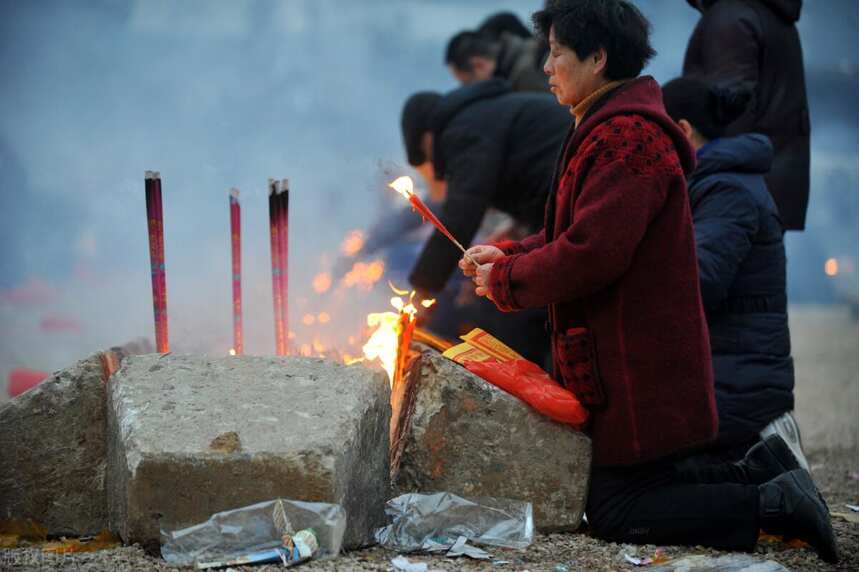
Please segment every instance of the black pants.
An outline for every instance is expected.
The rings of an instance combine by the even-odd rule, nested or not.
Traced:
[[[649,544],[702,545],[720,549],[752,550],[755,546],[759,530],[759,499],[758,486],[731,481],[733,473],[728,463],[714,461],[711,454],[696,455],[657,461],[632,467],[593,468],[586,512],[588,521],[597,536],[610,541]]]

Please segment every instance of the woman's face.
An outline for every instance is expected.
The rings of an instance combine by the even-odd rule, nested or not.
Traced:
[[[550,51],[544,66],[544,71],[549,77],[550,90],[556,97],[560,104],[574,107],[606,82],[601,74],[605,67],[605,51],[601,50],[581,61],[574,50],[556,41],[554,26],[551,26],[549,36],[549,43]]]

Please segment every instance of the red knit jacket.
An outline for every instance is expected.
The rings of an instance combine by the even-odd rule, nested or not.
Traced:
[[[694,151],[663,108],[661,90],[652,77],[640,77],[605,95],[568,137],[547,206],[545,230],[520,242],[497,245],[507,254],[492,267],[489,288],[498,308],[507,311],[548,305],[556,376],[590,408],[595,466],[630,465],[656,459],[712,441],[718,431],[708,333],[700,295],[695,245],[685,175],[694,169]]]

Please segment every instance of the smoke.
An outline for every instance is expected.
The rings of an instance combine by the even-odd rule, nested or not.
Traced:
[[[266,193],[267,177],[291,179],[290,271],[291,321],[301,337],[314,334],[300,323],[303,314],[326,311],[312,287],[314,276],[335,266],[341,241],[352,230],[368,227],[397,197],[382,184],[386,175],[379,165],[405,162],[399,131],[399,109],[409,94],[422,89],[448,90],[455,86],[441,62],[445,43],[453,33],[476,24],[495,10],[513,10],[525,20],[540,3],[482,0],[469,2],[300,0],[237,2],[230,0],[161,0],[66,2],[0,2],[0,164],[0,245],[0,378],[16,366],[54,370],[97,350],[153,333],[143,174],[148,169],[161,171],[164,193],[168,305],[172,349],[225,355],[231,344],[231,321],[228,188],[242,189],[245,348],[251,354],[274,352]],[[808,3],[800,25],[811,83],[822,68],[837,93],[826,92],[825,106],[813,107],[815,161],[832,166],[816,172],[809,232],[798,239],[828,256],[822,229],[836,223],[818,221],[828,195],[819,188],[857,156],[856,126],[835,115],[853,91],[837,90],[846,83],[855,87],[855,7],[843,1],[835,9]],[[686,42],[698,15],[680,0],[637,2],[654,24],[654,42],[659,54],[646,71],[662,82],[679,74]],[[331,306],[332,326],[348,319],[350,330],[368,312],[386,310],[389,296],[383,279],[371,294],[350,291]],[[791,262],[792,273],[810,273],[829,285],[821,270],[797,255]],[[856,170],[839,179],[848,196],[856,197]],[[839,224],[855,224],[855,213]],[[853,10],[852,20],[838,13]]]

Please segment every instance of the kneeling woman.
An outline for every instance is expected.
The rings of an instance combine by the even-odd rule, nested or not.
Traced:
[[[480,266],[459,261],[465,273],[474,277],[478,294],[488,296],[504,312],[548,305],[556,377],[590,407],[594,465],[587,508],[588,519],[597,535],[614,541],[665,544],[698,544],[731,549],[752,549],[760,530],[798,537],[814,545],[825,560],[838,559],[826,509],[807,473],[799,469],[780,474],[780,467],[755,473],[756,482],[683,482],[675,465],[679,459],[691,459],[716,439],[717,423],[709,342],[699,285],[693,228],[685,179],[695,166],[695,153],[682,131],[664,111],[660,87],[651,77],[637,77],[653,52],[649,44],[649,22],[626,0],[548,0],[546,8],[533,15],[538,32],[549,39],[550,53],[544,68],[557,100],[571,109],[576,121],[564,144],[547,205],[544,231],[520,242],[471,247],[468,253]]]

